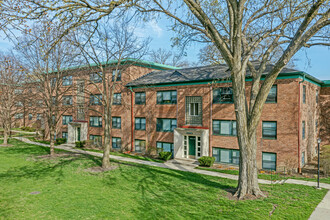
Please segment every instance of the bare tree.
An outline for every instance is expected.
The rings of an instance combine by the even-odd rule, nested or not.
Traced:
[[[47,126],[48,135],[46,134],[50,139],[50,155],[54,156],[54,141],[55,135],[58,130],[58,125],[63,114],[72,109],[73,102],[69,95],[73,88],[72,76],[68,70],[65,70],[65,68],[73,65],[75,61],[76,52],[75,48],[68,39],[69,36],[64,37],[53,47],[53,42],[58,40],[59,34],[61,34],[60,27],[53,23],[46,21],[41,21],[38,26],[34,26],[30,32],[25,34],[19,41],[16,46],[16,50],[19,54],[21,58],[28,70],[27,78],[27,82],[33,89],[28,93],[35,99],[34,106],[36,110],[39,114],[44,116],[45,121],[44,126]]]
[[[151,0],[138,7],[141,12],[147,12],[162,13],[173,19],[174,23],[173,29],[177,32],[182,41],[210,42],[215,46],[230,69],[234,96],[234,101],[237,124],[237,133],[240,151],[240,172],[236,196],[241,199],[248,195],[263,196],[258,184],[256,157],[257,142],[256,135],[257,126],[260,120],[261,113],[268,94],[279,73],[289,62],[301,47],[309,47],[315,45],[324,45],[328,46],[330,17],[330,2],[325,0],[311,1],[307,0],[287,1],[267,0],[263,1],[249,0],[227,0],[223,2],[209,1],[184,0],[180,2]],[[245,76],[248,69],[252,72],[252,80],[250,98],[246,97]],[[270,62],[275,63],[269,70],[265,80],[260,80]],[[257,65],[253,65],[251,61],[257,59],[261,62]],[[277,58],[272,59],[279,50],[280,54]]]
[[[202,0],[164,1],[153,0],[143,1],[113,1],[109,2],[99,1],[92,4],[81,0],[65,3],[56,0],[54,5],[47,1],[36,1],[30,0],[29,8],[23,10],[26,15],[33,16],[43,15],[47,12],[58,13],[62,16],[70,15],[65,21],[73,20],[72,27],[95,20],[99,20],[113,12],[115,8],[133,6],[143,13],[160,13],[164,14],[173,20],[173,30],[178,32],[177,42],[205,42],[213,44],[219,52],[231,71],[232,82],[240,152],[240,173],[236,195],[242,200],[247,194],[263,196],[258,184],[256,158],[257,143],[256,138],[256,131],[265,101],[270,90],[278,75],[296,53],[303,47],[309,47],[315,45],[329,45],[330,3],[326,0],[296,0],[292,1],[282,0],[267,0],[263,1],[251,0],[201,1]],[[246,96],[245,89],[245,75],[248,69],[252,74],[252,83],[249,101]],[[273,65],[268,71],[267,77],[261,82],[261,78],[276,51],[282,51],[280,56],[272,61]],[[256,60],[256,56],[260,62],[256,67],[251,61]]]
[[[170,50],[160,48],[157,50],[151,50],[149,54],[150,59],[153,63],[154,62],[162,64],[169,65],[177,67],[189,67],[189,65],[188,61],[183,60],[183,53],[175,53]]]
[[[10,133],[10,130],[12,126],[13,118],[20,119],[23,113],[18,111],[19,107],[17,104],[19,100],[20,96],[23,92],[22,83],[24,79],[23,68],[18,61],[12,54],[10,55],[0,54],[0,120],[4,129],[4,145],[8,145],[8,137]]]
[[[85,93],[89,95],[95,95],[95,91],[102,96],[92,96],[101,104],[102,108],[99,110],[92,106],[88,109],[95,112],[102,116],[104,124],[104,135],[102,168],[106,169],[110,167],[110,163],[109,156],[111,148],[112,111],[112,107],[114,103],[114,92],[122,86],[121,77],[121,73],[130,67],[134,61],[139,59],[146,55],[148,49],[149,39],[144,40],[142,41],[134,35],[134,29],[132,29],[128,22],[121,22],[115,21],[113,26],[106,23],[95,24],[95,28],[93,25],[85,26],[78,32],[76,32],[76,39],[75,44],[79,49],[88,67],[87,69],[89,73],[94,73],[94,76],[89,78],[89,87],[85,87]]]
[[[208,65],[223,64],[224,62],[223,58],[222,58],[221,54],[218,50],[213,44],[210,44],[200,49],[199,56],[199,61],[204,65]]]

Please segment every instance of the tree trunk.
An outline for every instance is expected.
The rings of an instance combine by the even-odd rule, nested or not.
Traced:
[[[245,89],[245,71],[242,71],[241,66],[237,65],[232,68],[232,82],[234,98],[235,110],[237,126],[237,135],[240,152],[239,179],[236,193],[234,194],[240,199],[244,199],[245,195],[263,196],[258,184],[257,168],[256,159],[257,142],[256,135],[256,131],[250,132],[251,136],[249,136],[248,123],[249,118],[248,108],[246,100]]]
[[[6,125],[5,124],[4,133],[4,140],[3,145],[8,145],[8,134],[10,131],[8,133],[8,129]]]
[[[260,189],[258,183],[258,173],[256,159],[257,141],[256,136],[256,132],[254,132],[253,135],[248,142],[244,143],[243,141],[239,141],[240,149],[240,155],[239,174],[239,178],[238,183],[237,190],[235,194],[239,199],[243,199],[247,195],[252,195],[258,197],[264,195]]]
[[[55,155],[54,144],[54,130],[52,127],[50,130],[50,156],[54,156]]]
[[[110,123],[109,117],[106,111],[104,119],[105,123],[104,142],[104,148],[102,162],[102,167],[103,169],[107,169],[110,168],[110,147],[111,149],[110,142]]]

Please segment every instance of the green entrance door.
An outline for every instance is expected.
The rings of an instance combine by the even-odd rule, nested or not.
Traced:
[[[81,136],[80,132],[81,128],[79,127],[77,127],[77,141],[80,141],[81,137],[79,136]]]
[[[194,156],[196,155],[196,137],[194,136],[189,136],[189,155]]]

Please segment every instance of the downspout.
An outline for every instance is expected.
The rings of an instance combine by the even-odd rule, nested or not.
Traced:
[[[299,93],[298,100],[298,173],[301,173],[300,158],[300,146],[301,142],[300,144],[301,128],[301,82],[302,84],[305,80],[305,73],[303,76],[303,80],[299,82],[299,90],[298,95]]]
[[[130,88],[129,86],[129,90],[131,91],[131,152],[135,151],[134,150],[134,93],[131,86]]]
[[[212,133],[212,110],[213,106],[212,97],[212,85],[211,83],[210,90],[210,118],[209,133],[209,156],[212,156],[212,146],[211,141],[212,141],[211,137]]]

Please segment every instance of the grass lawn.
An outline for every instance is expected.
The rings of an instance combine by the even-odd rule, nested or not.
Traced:
[[[259,172],[258,177],[260,179],[271,180],[275,181],[273,180],[291,179],[303,180],[308,181],[312,181],[316,182],[317,180],[317,176],[314,177],[316,178],[311,178],[295,176],[287,175],[286,176],[278,174],[272,174],[274,175],[268,174],[260,174]],[[216,169],[205,167],[196,167],[196,169],[206,170],[211,171],[229,174],[235,175],[239,175],[239,171],[237,170],[226,170]],[[330,184],[330,177],[320,177],[320,182]]]
[[[100,159],[89,156],[65,157],[53,159],[39,159],[35,156],[49,154],[49,149],[38,146],[27,144],[11,139],[10,143],[15,147],[0,147],[0,178],[1,182],[0,193],[0,219],[264,219],[269,218],[269,213],[277,206],[271,217],[277,219],[307,219],[325,194],[327,190],[317,190],[311,187],[287,184],[283,185],[262,185],[261,189],[269,194],[268,198],[245,201],[236,201],[227,199],[228,190],[232,190],[236,185],[236,181],[186,172],[135,164],[112,162],[119,167],[114,170],[102,173],[88,173],[83,170],[87,168],[100,165]],[[37,191],[41,194],[29,194]]]
[[[111,155],[125,157],[129,158],[142,160],[156,162],[160,163],[164,163],[165,161],[158,159],[146,157],[138,155],[124,154],[126,153],[116,152],[110,152]],[[82,149],[82,150],[95,152],[103,153],[103,151],[101,150],[86,149]],[[77,148],[75,149],[79,149],[81,148]]]

